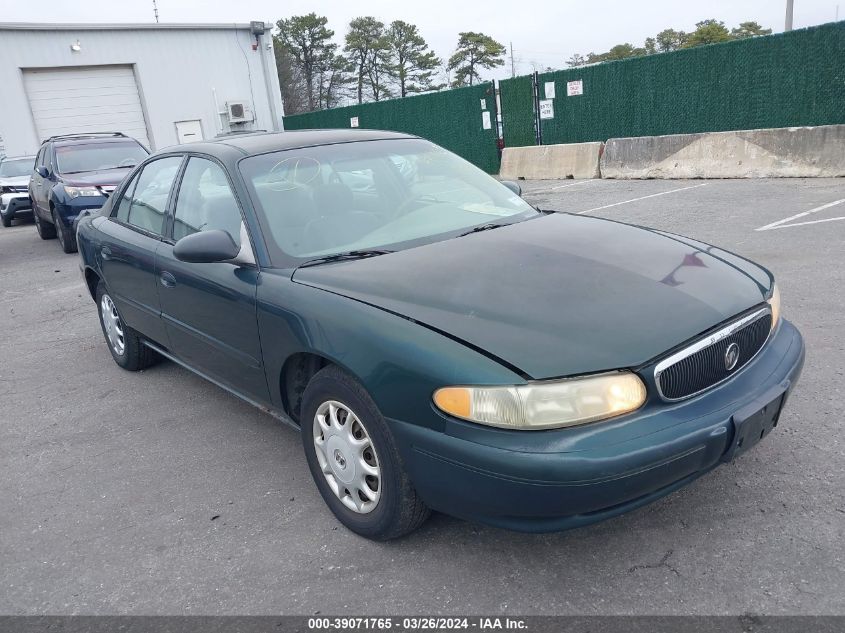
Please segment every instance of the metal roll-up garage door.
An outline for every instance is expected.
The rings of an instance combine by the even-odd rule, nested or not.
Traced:
[[[84,132],[121,132],[136,139],[149,148],[147,129],[132,66],[92,66],[56,69],[24,69],[23,74],[24,83],[40,141],[54,135]]]

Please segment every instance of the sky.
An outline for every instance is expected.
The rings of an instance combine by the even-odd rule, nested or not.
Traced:
[[[640,46],[645,39],[666,28],[689,31],[694,30],[696,22],[710,18],[721,20],[730,28],[744,21],[755,21],[775,32],[783,31],[786,0],[620,0],[535,0],[524,4],[510,0],[471,2],[464,0],[420,0],[413,2],[397,0],[217,0],[157,0],[160,22],[248,22],[252,20],[275,21],[281,18],[313,11],[327,17],[339,43],[351,18],[370,14],[387,23],[398,18],[416,24],[439,57],[447,58],[454,48],[459,31],[478,31],[488,34],[506,46],[513,45],[516,74],[525,74],[548,67],[561,68],[573,53],[604,52],[615,44],[627,42]],[[0,0],[0,22],[153,22],[153,0],[49,0],[45,3]],[[834,21],[839,11],[840,19],[845,19],[845,0],[794,0],[794,29]],[[509,57],[504,68],[482,73],[485,78],[502,78],[511,74]]]

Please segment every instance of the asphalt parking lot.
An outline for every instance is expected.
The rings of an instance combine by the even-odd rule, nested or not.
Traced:
[[[310,477],[296,432],[168,361],[137,375],[120,370],[112,361],[100,331],[95,308],[81,280],[77,257],[62,254],[56,241],[40,241],[31,223],[0,230],[2,349],[0,356],[0,612],[7,614],[384,614],[388,613],[451,614],[845,614],[845,445],[841,410],[845,389],[845,180],[641,181],[548,181],[523,183],[525,197],[543,207],[612,218],[680,233],[723,246],[768,266],[779,280],[785,315],[803,331],[808,350],[804,373],[775,432],[751,452],[655,504],[601,524],[566,533],[527,536],[435,515],[418,532],[396,542],[372,543],[344,530],[330,514]]]

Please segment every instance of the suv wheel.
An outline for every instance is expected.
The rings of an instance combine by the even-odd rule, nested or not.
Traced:
[[[310,470],[323,499],[338,519],[349,529],[369,539],[384,540],[398,537],[417,529],[431,512],[418,496],[405,471],[388,426],[369,394],[354,378],[336,366],[328,366],[313,376],[304,392],[301,419],[301,435]]]
[[[12,225],[12,218],[6,216],[1,213],[0,214],[0,221],[2,221],[2,225],[7,228],[11,227]]]
[[[102,281],[97,284],[96,297],[101,326],[109,349],[115,362],[121,367],[130,371],[137,371],[142,370],[154,364],[160,358],[155,352],[144,344],[141,336],[136,332],[124,324],[104,283]]]
[[[54,233],[58,236],[59,242],[64,252],[67,254],[73,253],[77,251],[76,239],[72,229],[67,228],[59,216],[56,210],[52,209],[52,214]]]
[[[54,226],[43,221],[33,207],[34,220],[37,232],[41,239],[47,240],[56,238],[56,231]]]

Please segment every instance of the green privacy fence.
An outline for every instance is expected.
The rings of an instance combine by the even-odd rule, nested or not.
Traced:
[[[354,116],[360,128],[391,130],[413,134],[427,139],[463,157],[489,173],[496,173],[500,167],[496,140],[496,118],[492,83],[485,83],[480,85],[398,99],[363,104],[289,116],[284,117],[284,126],[286,130],[324,128],[351,128]]]
[[[541,120],[542,144],[600,141],[621,137],[845,123],[845,21],[802,30],[549,73],[542,73],[537,76],[539,100],[545,99],[545,82],[554,82],[553,118]],[[531,76],[500,81],[505,146],[535,145],[533,84]],[[581,80],[582,95],[567,96],[567,84]]]

